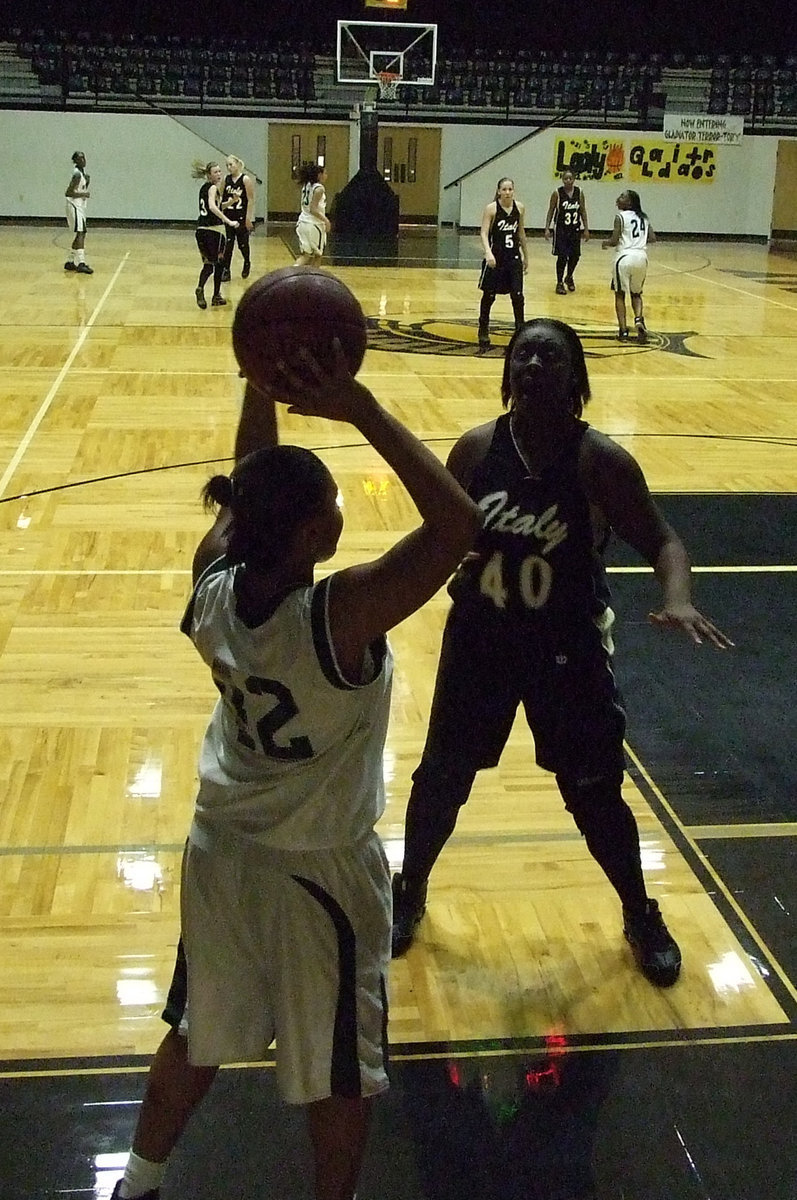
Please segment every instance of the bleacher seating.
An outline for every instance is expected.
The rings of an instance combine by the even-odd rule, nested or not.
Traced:
[[[514,52],[459,44],[441,51],[434,85],[400,86],[391,113],[421,120],[427,115],[462,120],[472,111],[478,120],[529,123],[539,119],[613,127],[644,127],[651,94],[667,92],[667,80],[695,78],[704,111],[715,114],[731,113],[743,116],[747,130],[795,129],[797,125],[797,58],[763,55],[627,53],[593,50],[552,51],[521,46]],[[116,39],[107,34],[38,30],[17,38],[16,53],[26,60],[42,88],[57,92],[62,103],[72,106],[111,105],[121,110],[153,101],[175,109],[228,112],[246,105],[247,111],[298,112],[339,117],[351,107],[350,89],[335,90],[334,61],[327,47],[298,46],[273,37],[260,40],[187,38],[129,35]]]

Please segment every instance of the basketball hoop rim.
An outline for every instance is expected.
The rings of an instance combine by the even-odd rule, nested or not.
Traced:
[[[393,100],[397,99],[397,90],[402,78],[401,73],[390,71],[376,71],[375,76],[379,90],[380,99]]]

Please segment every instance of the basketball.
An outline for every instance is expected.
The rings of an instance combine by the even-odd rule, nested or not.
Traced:
[[[307,346],[322,366],[333,361],[333,338],[339,340],[349,370],[354,374],[359,370],[366,350],[367,336],[366,320],[358,300],[338,278],[326,271],[310,266],[287,266],[265,275],[250,286],[238,304],[232,326],[233,349],[243,376],[255,386],[267,390],[276,382],[274,368],[279,360],[289,361],[301,346]]]

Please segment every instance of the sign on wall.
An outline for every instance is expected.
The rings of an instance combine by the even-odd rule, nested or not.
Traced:
[[[558,138],[555,143],[554,175],[558,177],[568,168],[582,181],[623,181],[625,165],[625,148],[623,140],[595,136],[594,137]]]
[[[709,115],[705,114],[683,114],[665,113],[663,124],[664,141],[741,145],[744,131],[744,117],[728,114]]]
[[[712,183],[716,175],[718,151],[702,142],[669,142],[658,138],[631,142],[628,147],[622,139],[586,135],[578,137],[559,137],[554,144],[554,176],[557,180],[566,169],[572,170],[579,181],[623,183]]]
[[[715,177],[716,167],[716,150],[704,145],[650,141],[638,141],[631,145],[628,156],[628,178],[630,182],[649,183],[681,183],[690,182],[711,183]]]

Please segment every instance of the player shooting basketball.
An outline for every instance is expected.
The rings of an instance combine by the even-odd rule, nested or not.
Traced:
[[[157,1200],[167,1158],[222,1062],[261,1061],[276,1034],[278,1083],[288,1101],[306,1107],[313,1153],[316,1200],[353,1200],[374,1099],[385,1087],[386,971],[390,955],[390,884],[386,858],[374,826],[384,807],[382,756],[390,701],[391,655],[384,634],[433,596],[471,544],[481,521],[476,507],[438,460],[351,376],[338,343],[333,366],[325,372],[307,352],[280,366],[274,390],[294,411],[352,423],[395,471],[417,506],[422,522],[380,557],[314,581],[315,566],[334,555],[343,525],[336,483],[321,460],[304,448],[277,445],[274,399],[247,387],[236,443],[236,463],[231,475],[211,478],[204,493],[216,516],[193,556],[194,590],[182,626],[207,664],[220,694],[201,749],[199,794],[184,860],[181,906],[183,942],[164,1019],[171,1025],[154,1059],[128,1164],[113,1197]]]

